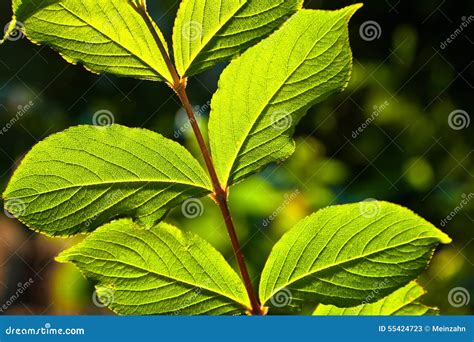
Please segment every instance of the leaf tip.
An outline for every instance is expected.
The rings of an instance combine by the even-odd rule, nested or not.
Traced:
[[[440,237],[439,239],[440,243],[445,244],[451,244],[453,240],[452,239],[451,237],[442,231],[440,229]]]
[[[352,5],[351,5],[341,9],[341,11],[342,11],[346,12],[349,19],[360,9],[365,5],[362,3],[357,3]]]
[[[71,262],[71,260],[69,254],[69,250],[66,250],[62,252],[55,257],[54,260],[59,263],[67,263]]]

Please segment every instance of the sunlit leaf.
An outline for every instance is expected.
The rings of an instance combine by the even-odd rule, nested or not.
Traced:
[[[190,233],[184,233],[175,227],[162,223],[149,229],[143,229],[130,220],[122,219],[99,228],[81,243],[61,253],[56,259],[61,262],[72,262],[90,279],[97,283],[97,297],[106,305],[119,314],[136,315],[165,314],[193,315],[202,314],[244,314],[250,306],[243,283],[222,256],[209,244],[197,236]]]
[[[419,302],[420,298],[426,293],[424,289],[415,282],[412,282],[373,304],[364,303],[355,307],[345,308],[340,308],[330,305],[326,305],[322,304],[317,307],[313,314],[321,316],[337,316],[341,315],[350,316],[372,316],[376,315],[380,316],[399,315],[413,316],[424,315],[430,315],[437,314],[437,309],[429,307]]]
[[[348,20],[361,5],[354,5],[337,11],[302,10],[290,18],[279,30],[232,62],[223,73],[219,82],[219,88],[212,100],[209,127],[210,142],[213,158],[217,166],[218,175],[223,186],[230,185],[250,174],[258,171],[270,163],[287,158],[294,150],[293,132],[296,124],[311,106],[331,94],[341,90],[346,86],[350,75],[352,60],[348,37]]]
[[[254,44],[277,28],[302,5],[302,0],[183,0],[177,15],[174,29],[173,42],[176,65],[179,73],[184,76],[188,76],[199,73],[213,66],[220,61],[227,60]]]
[[[272,297],[284,290],[291,294],[292,301],[297,302],[304,300],[345,307],[356,306],[365,301],[369,303],[377,301],[413,280],[426,268],[438,243],[450,243],[451,239],[445,234],[426,221],[409,210],[388,202],[369,201],[354,204],[335,206],[323,209],[301,221],[282,238],[274,247],[263,270],[260,285],[260,298],[263,304],[272,305]]]
[[[155,39],[155,34],[165,49],[167,45],[161,33],[144,9],[139,11],[137,1],[119,0],[17,0],[13,2],[14,22],[21,23],[15,26],[22,28],[29,39],[36,43],[45,44],[55,49],[70,63],[80,63],[90,70],[97,73],[108,73],[144,79],[157,80],[163,80],[173,84],[173,79],[168,69]],[[12,30],[15,25],[9,26]]]
[[[38,144],[28,153],[14,174],[4,194],[6,209],[30,227],[50,235],[71,235],[79,232],[90,231],[116,217],[133,217],[148,227],[160,220],[168,210],[190,197],[207,195],[210,191],[211,185],[206,174],[198,163],[184,147],[149,130],[114,125],[109,127],[79,126],[51,136]]]

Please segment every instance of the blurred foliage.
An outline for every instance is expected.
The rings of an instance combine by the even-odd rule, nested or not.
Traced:
[[[297,152],[285,163],[273,166],[233,188],[230,196],[231,206],[245,254],[255,281],[274,242],[300,219],[324,206],[373,198],[388,200],[408,207],[438,226],[451,212],[462,206],[457,214],[442,227],[454,240],[453,244],[439,251],[421,281],[428,290],[427,304],[440,306],[442,314],[473,314],[474,303],[457,308],[448,303],[448,292],[455,287],[465,287],[474,297],[474,201],[462,204],[465,196],[474,192],[473,125],[461,130],[450,129],[448,115],[459,108],[473,115],[472,99],[474,79],[473,56],[473,23],[443,50],[441,45],[474,10],[474,2],[465,0],[456,2],[432,1],[383,1],[369,0],[351,23],[351,40],[355,56],[353,78],[347,90],[312,108],[297,128]],[[105,109],[113,112],[116,123],[152,129],[187,146],[199,158],[197,146],[177,100],[166,85],[85,72],[80,66],[69,65],[50,49],[33,45],[24,39],[4,44],[0,49],[0,126],[4,126],[32,101],[33,105],[0,139],[0,187],[4,189],[15,165],[36,142],[53,133],[77,124],[91,124],[94,112]],[[32,278],[35,282],[6,312],[12,314],[109,314],[92,304],[93,286],[85,281],[75,268],[53,262],[55,254],[75,241],[45,238],[28,230],[12,219],[0,215],[0,304],[4,303],[16,292],[18,284]],[[184,218],[179,207],[172,211],[168,220],[183,229],[195,231],[214,245],[232,262],[232,250],[218,209],[209,198],[203,200],[204,208],[202,215],[194,219]],[[207,122],[208,105],[224,65],[190,80],[189,88],[192,101],[202,115],[201,125]],[[173,21],[178,5],[176,0],[148,1],[154,17],[169,39]],[[370,41],[362,39],[358,28],[369,19],[380,23],[381,38]],[[336,8],[347,5],[349,1],[306,1],[306,8]],[[0,24],[6,24],[10,17],[9,1],[0,4]]]

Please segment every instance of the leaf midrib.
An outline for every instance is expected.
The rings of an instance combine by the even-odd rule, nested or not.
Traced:
[[[119,261],[116,259],[99,258],[101,257],[94,256],[93,259],[108,262],[113,261],[111,262],[120,263],[126,266],[140,270],[172,281],[181,283],[188,286],[200,288],[227,298],[235,302],[245,308],[249,309],[246,304],[241,302],[241,300],[235,297],[225,293],[220,292],[216,289],[212,289],[204,285],[198,284],[194,284],[188,281],[183,280],[178,278],[174,278],[168,275],[161,274],[153,270],[143,267],[131,264],[124,261]],[[67,260],[69,256],[81,256],[88,259],[92,257],[82,252],[75,252],[63,257]],[[104,274],[88,271],[86,272],[97,274],[104,277]],[[113,278],[124,279],[132,279],[125,277],[119,277],[117,276]],[[92,247],[88,246],[87,248],[96,249]]]
[[[134,57],[150,68],[153,72],[154,74],[160,78],[165,78],[165,76],[160,74],[158,70],[157,70],[145,60],[140,56],[119,42],[103,32],[99,29],[68,8],[63,5],[60,1],[57,5],[58,5],[72,15],[87,25],[100,34],[106,37],[110,40],[111,43],[115,44],[126,51],[127,51],[131,54],[130,55]],[[132,5],[131,7],[133,11],[134,10]]]
[[[315,47],[321,40],[326,34],[328,34],[337,23],[344,18],[339,18],[339,20],[334,23],[313,45],[309,50],[305,57],[285,78],[282,82],[276,89],[274,92],[265,103],[260,111],[255,111],[258,113],[252,121],[251,125],[249,129],[240,143],[238,144],[239,146],[235,153],[233,157],[231,166],[225,176],[225,186],[227,186],[231,177],[234,168],[238,158],[241,153],[243,147],[248,140],[249,135],[252,131],[259,120],[262,113],[270,106],[271,102],[279,92],[285,84],[301,66],[307,59]],[[304,32],[310,29],[312,25],[308,25]]]
[[[210,34],[208,39],[202,41],[203,43],[200,47],[193,55],[189,56],[189,58],[186,66],[183,65],[184,69],[183,74],[183,76],[187,74],[189,71],[192,64],[196,59],[201,52],[207,47],[220,31],[222,31],[224,28],[232,19],[238,12],[240,12],[243,7],[249,3],[249,0],[246,0],[242,2],[242,3],[234,12],[230,14],[228,18],[221,24],[219,28],[217,28],[213,34]],[[182,45],[182,40],[181,43]]]
[[[417,237],[411,240],[398,244],[388,247],[387,246],[382,249],[377,250],[354,258],[344,260],[340,262],[325,266],[324,268],[321,268],[308,272],[289,281],[283,286],[281,286],[272,291],[270,296],[265,299],[264,303],[268,301],[274,294],[303,279],[309,276],[313,276],[317,274],[322,273],[331,269],[337,267],[362,259],[375,255],[379,253],[387,251],[392,249],[401,247],[405,245],[408,245],[416,241],[432,239],[438,238],[434,236],[429,236],[420,238],[420,234]]]
[[[171,181],[159,180],[145,180],[139,179],[141,180],[119,181],[109,181],[101,183],[89,183],[78,185],[73,185],[41,192],[37,192],[34,194],[22,196],[15,196],[14,199],[20,199],[43,195],[61,191],[74,189],[79,188],[91,187],[98,186],[111,186],[115,185],[143,183],[150,184],[165,184],[191,186],[200,189],[205,190],[210,192],[211,190],[203,186],[192,183]]]

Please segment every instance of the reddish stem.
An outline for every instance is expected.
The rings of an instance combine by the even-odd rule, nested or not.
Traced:
[[[186,88],[187,79],[179,76],[174,65],[171,60],[146,10],[144,3],[143,1],[141,6],[136,6],[136,9],[144,19],[155,40],[173,79],[173,84],[169,84],[178,96],[187,114],[197,140],[212,182],[214,193],[211,195],[221,210],[239,268],[247,292],[251,303],[251,313],[257,315],[263,315],[264,313],[252,284],[237,235],[235,227],[228,206],[228,190],[222,188],[208,148],[206,144],[196,118],[191,104],[187,95]]]

